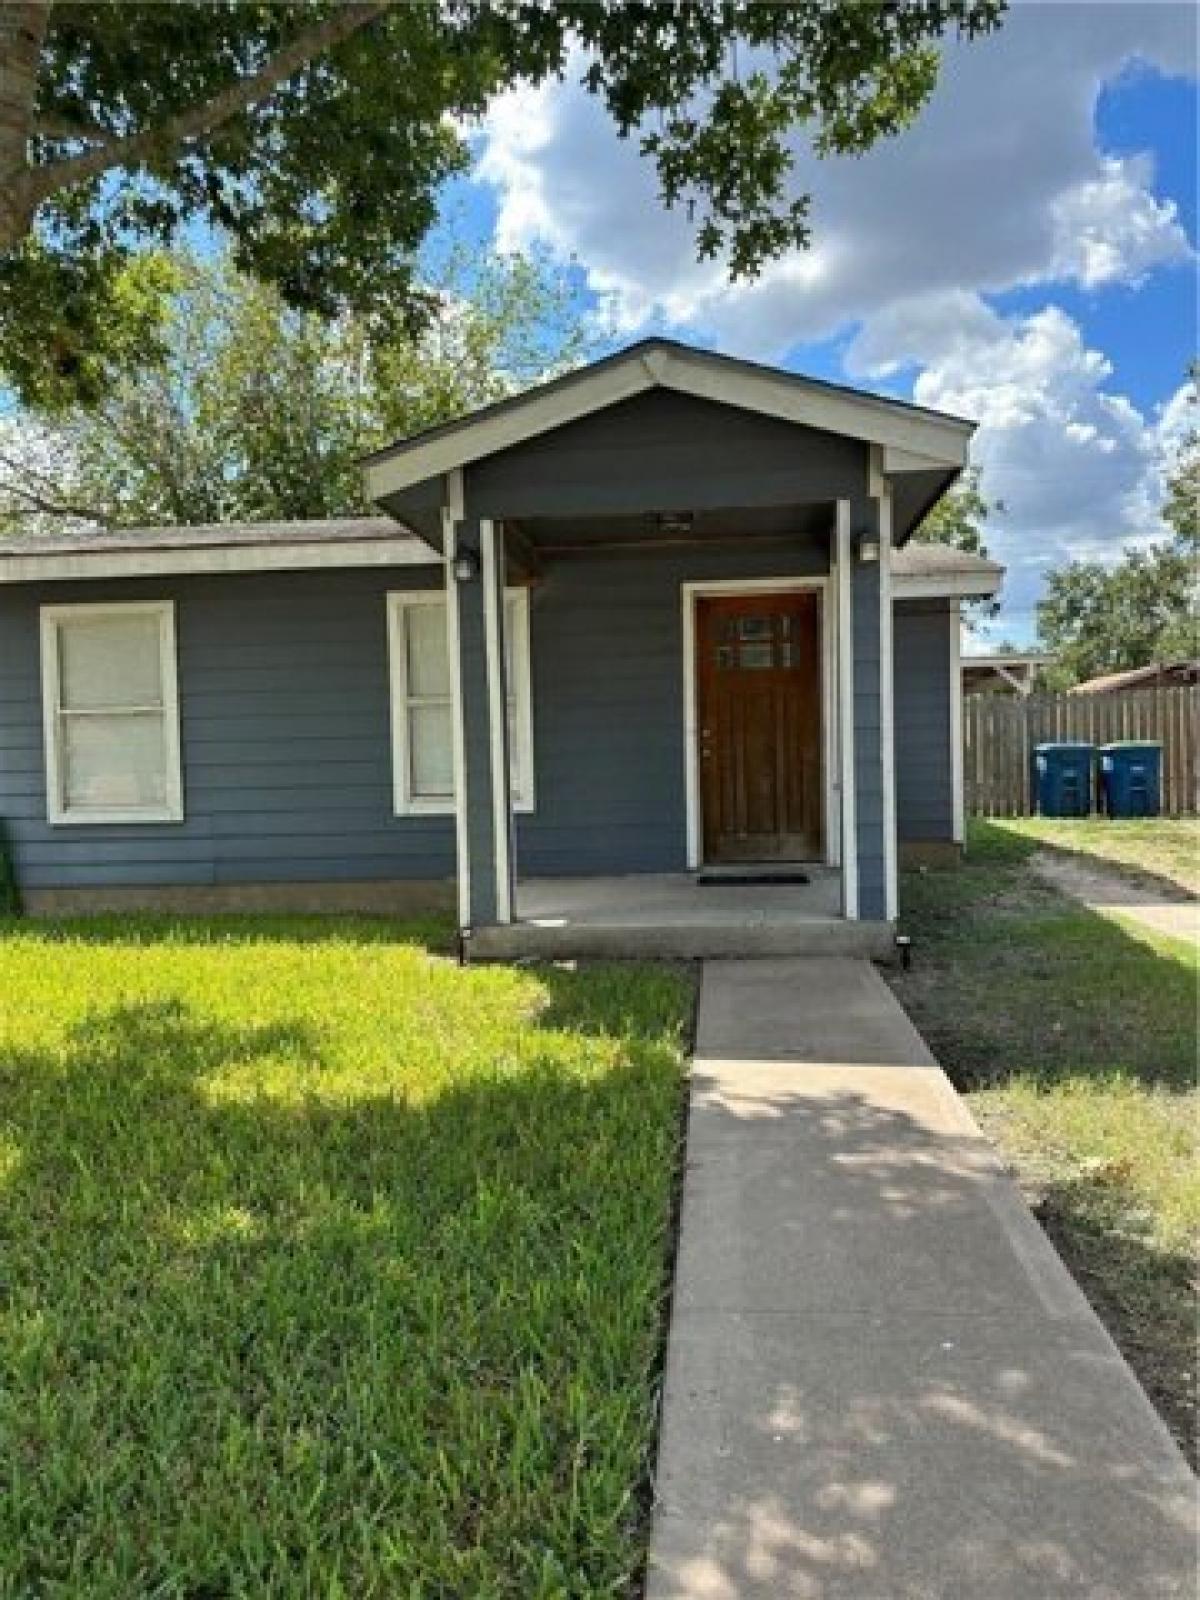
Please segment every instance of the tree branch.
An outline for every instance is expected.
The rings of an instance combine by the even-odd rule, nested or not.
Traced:
[[[35,135],[49,139],[87,141],[110,147],[119,140],[119,136],[97,124],[87,121],[77,121],[69,117],[52,115],[39,115],[34,121],[32,131]]]
[[[49,20],[50,0],[28,0],[23,4],[0,4],[0,250],[18,242],[31,225],[35,201],[28,188],[27,148],[37,90],[39,57]]]
[[[81,154],[35,168],[29,175],[30,188],[39,202],[58,190],[95,176],[116,166],[131,165],[158,148],[178,146],[191,139],[204,137],[263,99],[309,61],[374,22],[389,9],[394,0],[356,0],[338,7],[326,20],[307,29],[269,58],[259,70],[240,80],[201,104],[192,106],[161,123]]]

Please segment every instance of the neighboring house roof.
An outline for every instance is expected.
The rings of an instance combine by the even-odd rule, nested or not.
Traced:
[[[943,472],[946,483],[928,499],[931,505],[965,464],[974,422],[902,401],[690,347],[671,340],[652,338],[451,422],[430,429],[375,452],[363,461],[368,494],[375,502],[654,389],[665,389],[882,446],[884,472]]]
[[[0,583],[47,579],[174,575],[187,573],[309,569],[321,567],[434,565],[441,558],[399,522],[387,517],[351,518],[149,527],[50,534],[0,536]],[[943,546],[911,543],[893,553],[893,579],[896,598],[969,597],[997,592],[1004,569],[992,561]]]
[[[1097,676],[1073,686],[1068,692],[1072,694],[1100,694],[1164,682],[1183,684],[1200,681],[1200,658],[1185,658]]]
[[[964,691],[986,692],[1008,690],[1026,697],[1032,691],[1036,670],[1048,664],[1052,658],[1045,654],[1028,652],[1009,652],[962,656],[960,663]]]

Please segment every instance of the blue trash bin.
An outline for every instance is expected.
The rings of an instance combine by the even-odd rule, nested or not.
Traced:
[[[1092,807],[1094,759],[1094,746],[1086,743],[1040,743],[1034,749],[1034,789],[1037,812],[1046,817],[1078,817],[1090,815]]]
[[[1104,810],[1112,818],[1154,817],[1159,815],[1161,806],[1161,768],[1162,746],[1158,742],[1123,741],[1104,745],[1100,751],[1100,779]]]

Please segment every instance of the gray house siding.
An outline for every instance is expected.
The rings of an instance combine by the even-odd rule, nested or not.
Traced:
[[[453,820],[393,816],[385,593],[440,583],[440,571],[408,567],[391,571],[285,573],[23,586],[0,589],[0,813],[10,824],[21,881],[29,888],[426,879],[453,875]],[[38,618],[40,604],[164,598],[176,601],[185,817],[183,823],[52,827],[46,821]]]
[[[477,515],[500,518],[616,515],[660,510],[777,507],[834,500],[866,484],[868,450],[861,442],[838,435],[797,426],[726,405],[661,390],[644,394],[471,465],[467,470],[467,498]],[[392,508],[403,517],[406,496],[400,496]]]
[[[894,618],[895,691],[895,737],[898,835],[903,842],[951,841],[954,827],[953,773],[950,738],[951,696],[951,628],[957,625],[957,607],[940,600],[898,602]]]
[[[601,554],[564,558],[549,566],[531,601],[534,747],[537,772],[536,814],[517,817],[517,871],[532,875],[684,870],[686,863],[686,801],[684,727],[683,583],[710,580],[823,575],[828,569],[827,541],[818,543],[705,551],[660,548],[632,555]]]

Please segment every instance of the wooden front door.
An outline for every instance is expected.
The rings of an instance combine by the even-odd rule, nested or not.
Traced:
[[[813,590],[697,598],[695,636],[700,785],[705,863],[820,859],[823,855],[822,695],[819,597]]]

